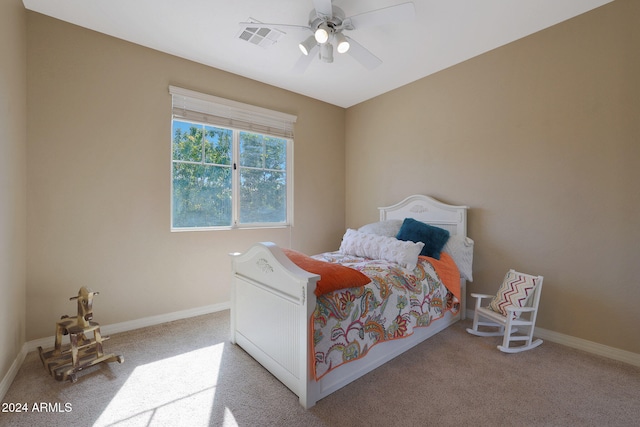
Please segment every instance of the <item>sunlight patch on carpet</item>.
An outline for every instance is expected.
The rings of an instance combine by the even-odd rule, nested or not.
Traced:
[[[136,367],[130,376],[95,423],[93,427],[125,426],[173,425],[179,419],[180,425],[199,426],[209,426],[212,406],[214,401],[224,343],[196,350]]]

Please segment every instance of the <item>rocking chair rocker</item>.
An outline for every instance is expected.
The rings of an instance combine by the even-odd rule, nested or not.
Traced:
[[[506,275],[497,295],[491,295],[471,293],[471,296],[476,298],[475,310],[472,328],[467,328],[468,333],[478,336],[504,336],[502,345],[496,347],[501,351],[507,353],[517,353],[537,347],[544,342],[540,339],[533,341],[533,336],[542,286],[543,276],[534,276],[517,272],[511,269]],[[481,307],[482,299],[494,298],[487,307]],[[523,327],[528,330],[522,335],[513,335],[518,332],[518,327]],[[524,345],[510,346],[512,341],[524,341]],[[479,327],[488,327],[492,330],[480,330]]]

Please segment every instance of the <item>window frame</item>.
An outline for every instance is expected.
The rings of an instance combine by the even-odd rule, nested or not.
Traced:
[[[241,229],[287,228],[293,226],[293,185],[293,156],[294,142],[292,125],[297,117],[231,101],[170,86],[170,92],[173,96],[173,106],[171,119],[170,158],[171,169],[170,178],[170,232],[205,231]],[[178,227],[174,226],[174,164],[179,163],[192,163],[208,165],[203,157],[200,162],[194,162],[174,159],[174,121],[191,123],[196,125],[227,129],[232,132],[231,193],[231,226],[210,226]],[[286,178],[286,199],[285,220],[281,222],[262,222],[240,223],[241,208],[240,157],[240,132],[245,132],[286,140],[286,165],[284,171]],[[242,114],[241,126],[233,126],[234,119],[216,116],[211,121],[206,112],[202,116],[204,120],[197,120],[193,111],[187,111],[184,115],[179,108],[176,114],[176,97],[195,96],[196,101],[200,103],[204,100],[211,102],[213,107],[220,107],[230,103],[236,111],[241,108]],[[291,127],[282,129],[283,134],[269,132],[273,123],[278,124],[284,117],[290,121],[284,124]],[[258,120],[262,122],[257,124],[254,129],[248,128],[252,111],[258,111]],[[273,114],[274,121],[265,127],[265,112]],[[230,125],[221,124],[222,120],[228,120]],[[195,113],[204,113],[198,110]],[[177,102],[183,106],[182,101]]]

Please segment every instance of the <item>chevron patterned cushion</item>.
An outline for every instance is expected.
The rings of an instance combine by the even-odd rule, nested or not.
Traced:
[[[523,275],[513,271],[509,271],[505,276],[504,280],[496,295],[489,304],[488,308],[507,317],[507,312],[506,307],[512,306],[519,307],[525,306],[533,290],[537,284],[537,278]]]

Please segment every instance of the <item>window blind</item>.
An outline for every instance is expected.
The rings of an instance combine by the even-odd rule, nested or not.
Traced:
[[[172,96],[172,113],[174,118],[206,123],[219,126],[227,127],[284,138],[293,138],[294,126],[297,116],[238,102],[169,85],[169,91]]]

